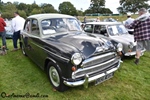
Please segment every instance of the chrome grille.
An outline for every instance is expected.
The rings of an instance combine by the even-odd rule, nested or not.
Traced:
[[[101,71],[106,69],[110,67],[116,67],[119,63],[118,64],[119,60],[116,56],[115,54],[116,54],[115,52],[111,52],[111,53],[104,54],[96,57],[90,58],[84,61],[83,60],[82,66],[83,67],[77,70],[78,71],[73,72],[72,77],[73,78],[78,78],[82,77],[86,74],[90,75],[88,76],[95,74],[96,76],[96,74],[101,72]]]
[[[83,65],[84,68],[92,66],[98,64],[102,63],[111,59],[115,57],[115,55],[113,54],[111,55],[109,55],[102,58],[96,59],[92,61],[88,62]]]

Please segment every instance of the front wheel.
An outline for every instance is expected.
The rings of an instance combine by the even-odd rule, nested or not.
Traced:
[[[47,72],[50,82],[55,89],[61,92],[65,91],[65,89],[66,91],[68,87],[64,85],[62,77],[59,69],[56,64],[52,63],[48,63],[47,70]]]

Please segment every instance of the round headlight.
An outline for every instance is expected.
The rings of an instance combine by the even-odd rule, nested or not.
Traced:
[[[117,45],[117,49],[118,53],[120,51],[122,51],[123,47],[124,46],[120,43],[118,43]]]
[[[81,63],[82,59],[82,57],[80,53],[74,53],[72,56],[71,60],[74,65],[79,65]]]

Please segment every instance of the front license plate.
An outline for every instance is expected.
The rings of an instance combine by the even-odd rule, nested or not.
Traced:
[[[106,80],[111,79],[109,78],[113,77],[113,74],[115,73],[112,73],[108,74],[100,78],[99,78],[95,81],[95,85],[99,84],[105,81]]]

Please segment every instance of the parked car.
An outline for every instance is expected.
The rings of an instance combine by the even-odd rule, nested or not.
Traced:
[[[12,21],[9,20],[5,21],[7,26],[5,27],[6,33],[6,39],[11,39],[13,37],[13,33],[11,29],[11,22]]]
[[[112,18],[107,18],[103,19],[103,22],[118,22],[118,21]]]
[[[129,34],[133,35],[134,33],[134,29],[130,29],[126,28],[129,33]],[[125,21],[123,21],[124,26],[125,25]]]
[[[5,27],[6,33],[6,39],[12,39],[13,35],[13,32],[11,31],[11,27],[7,26],[9,27]]]
[[[122,43],[123,47],[122,54],[122,59],[125,56],[132,56],[136,55],[136,42],[134,42],[134,38],[133,35],[129,34],[127,30],[124,25],[120,22],[89,22],[91,23],[86,23],[85,28],[84,26],[84,31],[89,33],[90,34],[94,34],[100,37],[102,37],[102,36],[107,38],[114,43],[117,42]],[[145,49],[144,47],[142,50],[142,54],[144,53]]]
[[[49,78],[50,82],[55,89],[59,91],[64,91],[69,87],[73,87],[83,85],[87,87],[89,82],[95,82],[95,84],[98,84],[112,77],[114,73],[120,66],[120,58],[117,51],[121,51],[122,50],[122,46],[120,43],[115,47],[110,41],[103,38],[96,38],[90,35],[88,35],[83,31],[78,22],[74,17],[68,15],[58,14],[35,14],[37,15],[32,15],[27,18],[22,33],[21,37],[22,45],[22,52],[25,56],[26,55],[36,63],[42,69],[46,72]]]
[[[85,26],[86,23],[91,22],[96,22],[96,18],[89,18],[91,19],[86,19],[86,22],[82,22],[82,25],[80,26]]]

